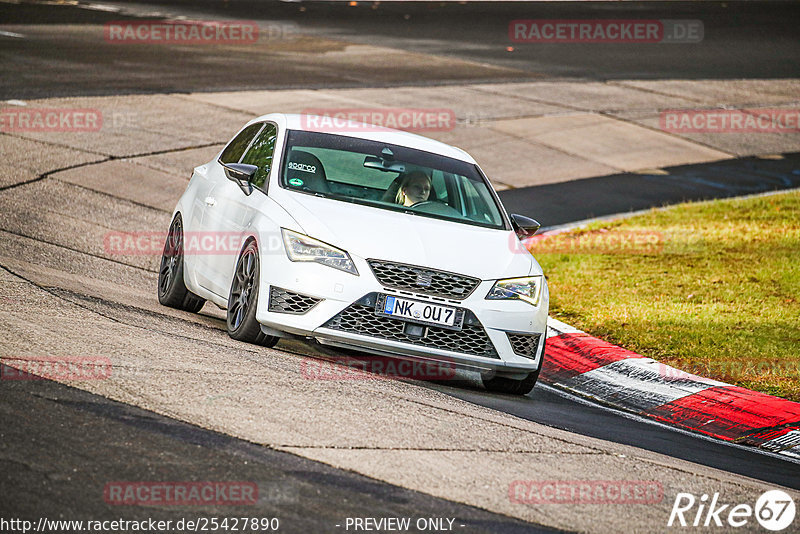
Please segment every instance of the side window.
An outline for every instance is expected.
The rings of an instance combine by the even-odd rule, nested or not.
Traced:
[[[218,159],[223,163],[238,163],[250,142],[263,125],[262,123],[257,123],[244,128],[225,148]]]
[[[273,163],[273,159],[277,136],[277,129],[275,125],[267,124],[255,140],[240,163],[254,165],[258,167],[251,184],[255,187],[263,190]]]

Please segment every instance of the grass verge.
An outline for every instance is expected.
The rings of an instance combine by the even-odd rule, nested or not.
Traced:
[[[547,275],[551,296],[551,315],[596,336],[679,369],[800,402],[800,191],[761,197],[683,204],[622,220],[592,224],[587,228],[533,241],[531,249]]]

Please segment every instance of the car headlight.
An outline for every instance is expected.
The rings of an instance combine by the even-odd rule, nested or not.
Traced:
[[[290,260],[296,262],[315,262],[359,276],[359,274],[352,260],[347,252],[300,233],[282,228],[282,235],[287,255]]]
[[[494,300],[523,300],[535,306],[538,305],[541,294],[543,282],[543,276],[538,275],[527,277],[498,280],[487,295],[485,299]]]

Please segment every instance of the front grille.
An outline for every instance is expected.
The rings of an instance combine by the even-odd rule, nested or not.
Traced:
[[[541,334],[529,334],[507,333],[508,338],[514,353],[520,356],[535,359],[536,356],[536,352]]]
[[[443,271],[409,265],[378,260],[368,260],[369,265],[379,282],[386,287],[409,290],[416,293],[460,300],[464,299],[471,294],[480,283],[480,279]]]
[[[301,315],[306,313],[319,303],[322,299],[317,298],[304,295],[271,285],[270,292],[268,310],[272,312]]]
[[[427,332],[424,337],[410,336],[403,331],[407,322],[376,314],[374,306],[375,298],[373,293],[371,300],[367,297],[351,305],[324,324],[324,327],[351,333],[369,336],[465,354],[494,358],[499,358],[495,348],[481,324],[471,311],[466,310],[463,328],[459,331],[450,330],[433,326],[425,327]],[[362,303],[362,301],[373,302],[372,306]]]

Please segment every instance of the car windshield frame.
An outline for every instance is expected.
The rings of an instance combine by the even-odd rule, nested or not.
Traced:
[[[508,231],[513,228],[507,213],[497,193],[486,176],[477,164],[419,149],[376,140],[325,132],[316,132],[288,128],[284,137],[279,170],[277,177],[278,187],[286,191],[395,212],[435,219],[446,222],[459,223],[482,228]],[[289,186],[287,176],[290,152],[294,146],[344,151],[366,155],[380,155],[383,149],[388,148],[397,156],[397,160],[458,176],[468,181],[478,182],[486,189],[500,220],[500,224],[486,223],[465,217],[451,217],[436,213],[414,210],[407,206],[328,192],[297,189]],[[354,144],[373,146],[374,150],[367,152],[352,149]],[[402,156],[412,154],[414,158],[405,158]],[[328,142],[319,143],[320,138]],[[439,162],[448,162],[444,166]]]

